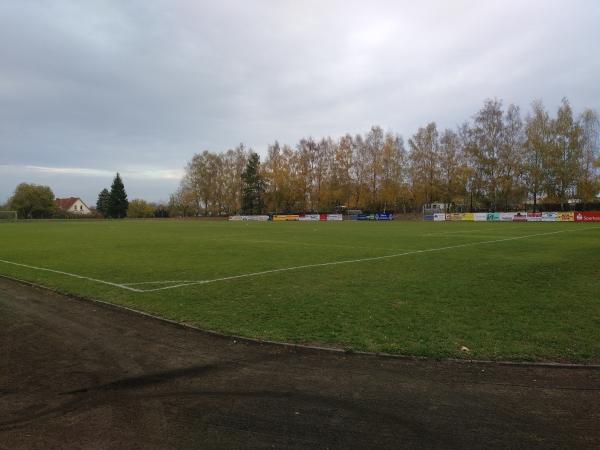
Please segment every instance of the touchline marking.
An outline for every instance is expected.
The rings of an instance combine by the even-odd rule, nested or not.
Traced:
[[[443,236],[449,234],[461,234],[477,232],[482,231],[489,231],[492,229],[479,228],[477,229],[466,230],[454,231],[442,232],[438,232],[423,234],[422,236],[426,237],[439,236]]]
[[[308,268],[330,266],[380,260],[424,253],[448,250],[453,249],[515,240],[524,239],[532,237],[551,235],[569,232],[581,231],[599,228],[599,227],[589,227],[584,229],[561,230],[552,232],[531,234],[529,235],[469,243],[430,249],[418,250],[388,255],[349,260],[338,261],[305,265],[296,266],[250,273],[218,278],[207,280],[191,281],[182,280],[178,282],[174,281],[162,282],[136,283],[134,284],[142,284],[179,283],[174,285],[142,290],[137,290],[143,292],[153,292],[194,285],[207,284],[221,281],[225,281],[258,276],[281,272],[297,270]],[[122,286],[128,286],[131,284],[126,284]]]
[[[427,237],[443,236],[450,234],[461,234],[477,232],[484,231],[495,231],[498,229],[488,228],[480,228],[468,230],[449,231],[445,232],[438,232],[428,233],[420,236]],[[546,228],[550,224],[545,224],[536,228],[530,225],[525,225],[529,228],[533,228],[535,230],[540,230]]]
[[[123,284],[120,284],[98,279],[84,276],[67,272],[24,264],[6,260],[0,259],[0,262],[3,263],[23,267],[43,271],[59,274],[75,278],[82,279],[112,286],[128,290],[135,292],[144,292],[144,290],[133,288]]]

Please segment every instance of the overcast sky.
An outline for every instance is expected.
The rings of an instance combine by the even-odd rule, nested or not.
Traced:
[[[586,107],[600,109],[600,1],[355,1],[186,1],[164,0],[64,1],[0,0],[0,201],[6,200],[20,181],[51,185],[57,196],[79,196],[93,205],[101,188],[109,186],[116,170],[122,173],[130,198],[165,199],[176,187],[183,168],[194,153],[204,150],[223,151],[243,141],[264,156],[267,145],[275,140],[295,145],[300,137],[365,132],[373,123],[408,137],[426,122],[434,120],[442,127],[453,127],[470,118],[486,98],[496,97],[527,109],[532,99],[541,99],[552,111],[566,95],[577,112]]]

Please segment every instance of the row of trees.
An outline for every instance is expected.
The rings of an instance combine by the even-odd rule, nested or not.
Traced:
[[[327,137],[320,139],[304,138],[294,147],[276,142],[269,146],[265,162],[261,165],[256,154],[242,145],[220,154],[207,151],[194,155],[177,192],[170,197],[170,209],[180,215],[217,215],[248,211],[292,212],[330,211],[345,207],[350,209],[407,211],[420,209],[423,204],[438,201],[463,207],[469,210],[505,210],[530,204],[535,210],[540,202],[558,204],[564,210],[570,201],[595,202],[599,191],[599,122],[597,113],[588,108],[576,117],[565,98],[553,117],[540,102],[534,102],[524,119],[518,106],[510,105],[505,109],[500,100],[491,99],[467,122],[455,129],[439,130],[435,122],[424,125],[406,141],[400,136],[376,126],[364,135],[345,135],[338,139]],[[259,180],[248,180],[245,170],[250,168],[249,161],[257,168]],[[253,204],[241,204],[249,196],[245,189],[255,190]]]
[[[100,192],[95,209],[91,207],[92,217],[119,218],[129,217],[134,218],[162,218],[170,216],[170,211],[167,205],[148,202],[142,199],[127,200],[127,194],[121,177],[118,173],[114,179],[110,190],[104,189]],[[70,215],[56,206],[54,193],[49,186],[26,183],[21,183],[16,188],[13,194],[5,205],[0,205],[0,210],[17,211],[18,218],[25,219],[54,218],[78,217],[90,217],[79,214]]]
[[[170,196],[169,207],[171,211],[178,215],[189,216],[204,214],[209,215],[230,214],[241,210],[241,198],[243,185],[242,176],[252,152],[241,145],[222,154],[218,154],[207,151],[194,155],[186,168],[186,172],[177,191]]]
[[[28,183],[21,183],[15,189],[13,194],[3,208],[9,210],[17,211],[18,217],[26,219],[50,218],[61,217],[65,216],[65,212],[60,210],[55,203],[55,195],[50,187],[46,186]],[[120,175],[117,173],[113,181],[110,192],[106,189],[100,192],[96,208],[96,212],[104,217],[119,218],[126,217],[128,208],[127,195]]]

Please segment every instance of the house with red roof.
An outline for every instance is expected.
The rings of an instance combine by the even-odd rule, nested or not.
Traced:
[[[86,215],[92,213],[88,207],[80,198],[74,197],[67,198],[55,198],[55,204],[57,207],[65,212],[72,214],[79,214]]]

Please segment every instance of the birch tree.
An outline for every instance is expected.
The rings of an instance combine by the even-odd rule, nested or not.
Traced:
[[[579,121],[581,129],[581,156],[577,189],[577,197],[585,203],[592,201],[596,198],[600,190],[600,179],[598,169],[600,166],[600,123],[598,115],[596,111],[587,108],[581,115]]]
[[[533,210],[537,211],[538,200],[544,191],[545,181],[545,164],[551,143],[551,121],[548,113],[540,101],[535,101],[532,105],[532,110],[531,114],[527,116],[525,128],[525,137],[523,157],[523,169],[524,179],[529,195],[533,202]]]
[[[439,157],[439,135],[437,129],[436,123],[432,122],[424,127],[419,128],[417,132],[409,139],[410,153],[410,174],[412,193],[415,199],[418,204],[429,203],[435,200],[439,192],[439,180],[440,176]]]

